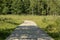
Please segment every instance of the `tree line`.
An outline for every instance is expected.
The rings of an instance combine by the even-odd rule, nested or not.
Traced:
[[[60,2],[59,4],[58,0],[53,1],[55,0],[0,0],[0,14],[17,14],[22,15],[20,14],[25,14],[38,15],[60,15],[60,4],[59,6]]]

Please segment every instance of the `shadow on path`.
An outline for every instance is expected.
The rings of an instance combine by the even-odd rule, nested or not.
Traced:
[[[14,31],[6,40],[44,40],[42,39],[47,40],[51,40],[52,39],[49,35],[48,37],[48,33],[47,35],[44,31],[37,27],[33,26],[18,26]]]

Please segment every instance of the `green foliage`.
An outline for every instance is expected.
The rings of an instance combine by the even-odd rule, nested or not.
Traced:
[[[39,15],[60,15],[60,4],[59,6],[60,2],[57,0],[47,0],[49,1],[45,0],[0,0],[0,14],[26,14]]]
[[[8,7],[4,7],[2,13],[4,14],[8,13],[8,9],[9,11]]]

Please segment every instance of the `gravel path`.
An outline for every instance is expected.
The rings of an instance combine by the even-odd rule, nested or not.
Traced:
[[[47,36],[49,35],[44,32],[44,31],[37,27],[37,25],[32,21],[25,20],[24,23],[23,23],[17,27],[14,31],[6,40],[54,40],[49,36]]]

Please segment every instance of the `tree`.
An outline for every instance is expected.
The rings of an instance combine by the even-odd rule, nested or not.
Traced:
[[[60,15],[60,4],[59,0],[0,0],[0,14],[25,14],[38,15]]]

